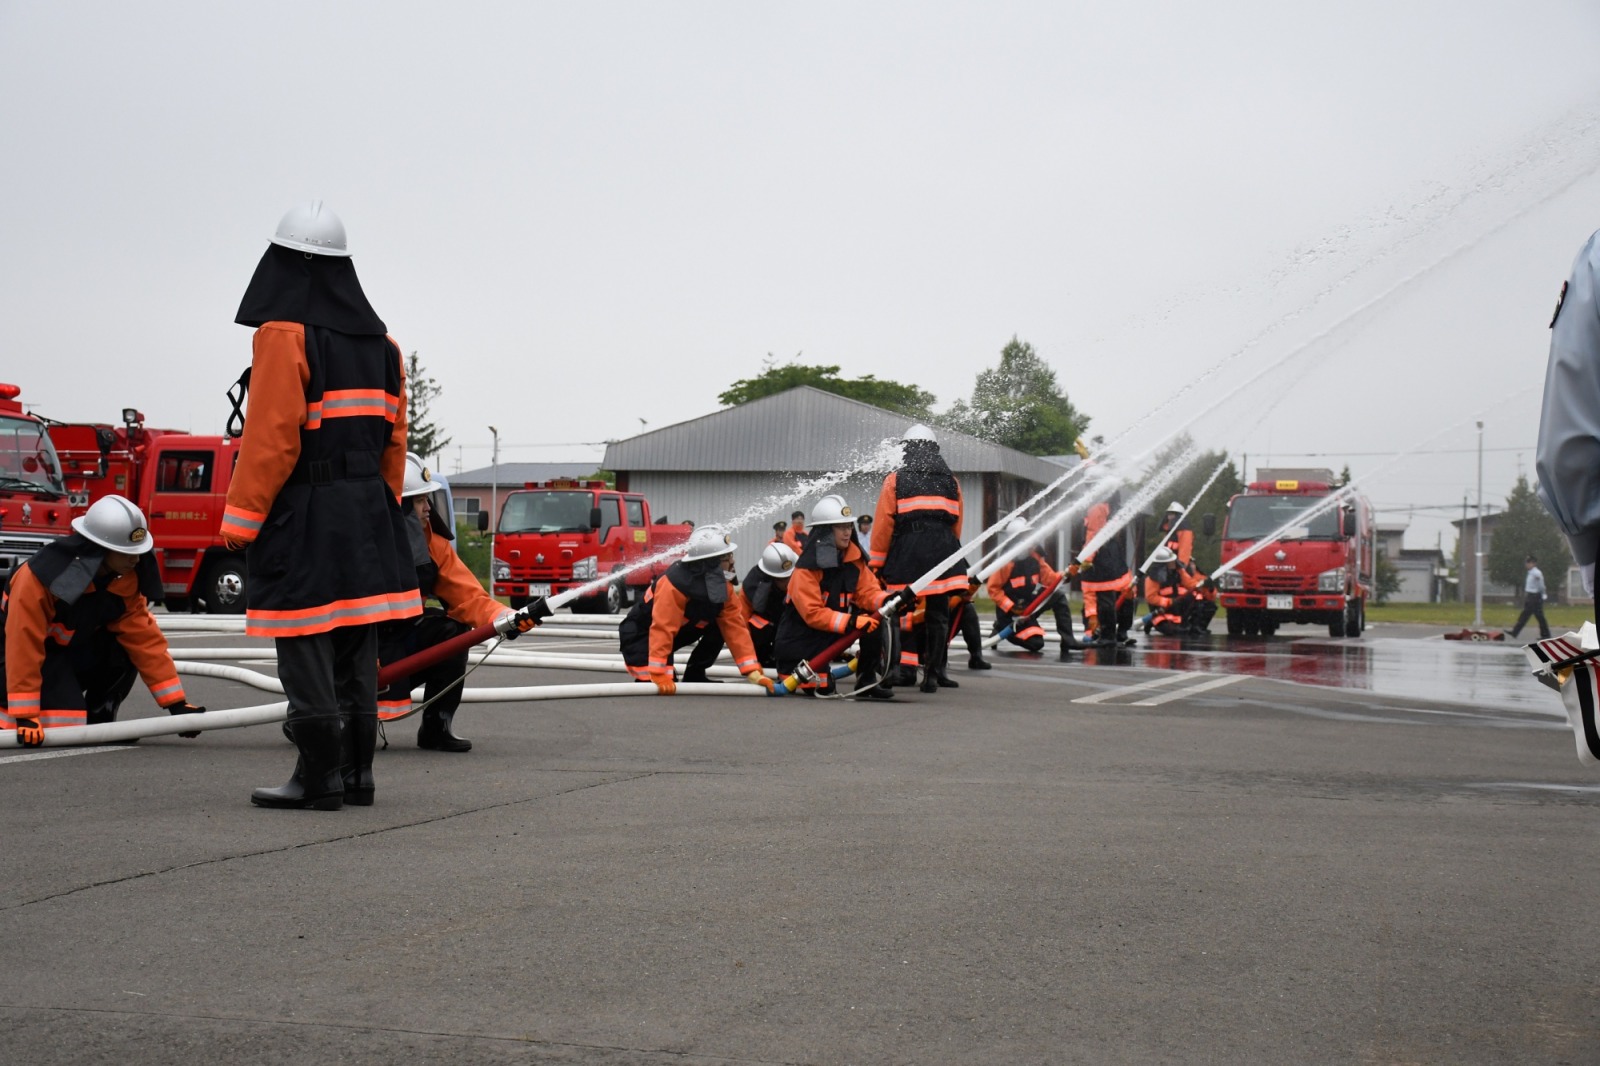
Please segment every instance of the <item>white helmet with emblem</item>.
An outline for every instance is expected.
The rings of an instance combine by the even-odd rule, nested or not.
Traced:
[[[931,428],[924,424],[918,422],[907,429],[900,440],[902,444],[918,441],[925,441],[936,444],[937,440]]]
[[[779,542],[768,543],[763,551],[758,565],[762,572],[774,578],[785,578],[790,575],[798,558],[795,552],[786,544]]]
[[[1186,513],[1186,509],[1183,504],[1177,501],[1172,501],[1166,509],[1166,513],[1173,514],[1182,515]]]
[[[71,525],[75,531],[96,545],[114,551],[131,555],[145,554],[155,546],[143,512],[134,503],[119,495],[109,495],[95,502],[85,514],[72,520]]]
[[[318,199],[292,208],[282,218],[270,243],[303,252],[334,257],[349,257],[345,229],[341,220]]]
[[[418,455],[408,452],[407,456],[404,481],[401,496],[407,498],[435,492],[444,487],[443,483],[433,480],[430,472]]]
[[[812,507],[808,521],[811,527],[830,525],[853,524],[857,518],[842,496],[835,494],[829,494],[819,499]]]
[[[737,547],[719,525],[706,525],[693,528],[687,543],[687,550],[682,561],[690,562],[727,555],[735,551]]]
[[[1174,563],[1177,559],[1177,554],[1167,545],[1163,544],[1156,548],[1152,553],[1150,558],[1153,565],[1164,565]]]

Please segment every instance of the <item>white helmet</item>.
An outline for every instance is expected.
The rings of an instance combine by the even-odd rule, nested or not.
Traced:
[[[345,229],[341,220],[318,199],[291,209],[280,221],[271,243],[298,251],[336,257],[349,257]]]
[[[85,514],[72,520],[71,525],[74,530],[96,545],[124,554],[141,555],[155,547],[144,514],[135,504],[121,496],[109,495],[95,502]]]
[[[937,444],[937,439],[932,430],[926,424],[916,423],[907,429],[900,440],[902,444],[914,441],[925,441]]]
[[[780,542],[768,543],[763,551],[758,566],[763,573],[775,578],[783,578],[788,577],[798,559],[796,553],[787,545]]]
[[[443,483],[432,480],[430,472],[423,463],[422,459],[414,453],[408,453],[402,492],[402,499],[435,492],[444,487]]]
[[[735,551],[737,546],[718,525],[705,525],[694,528],[690,535],[683,561],[688,562],[724,556]]]
[[[1026,531],[1030,528],[1029,520],[1023,516],[1019,515],[1010,519],[1002,530],[1002,535],[1009,537],[1014,536]]]
[[[1156,565],[1162,565],[1169,564],[1177,560],[1177,554],[1167,545],[1163,544],[1154,550],[1151,555],[1151,562]]]
[[[812,507],[808,521],[810,526],[815,527],[829,525],[854,524],[856,517],[842,496],[835,494],[830,494],[820,498]]]
[[[1174,513],[1180,515],[1186,514],[1186,508],[1180,502],[1174,501],[1166,508],[1166,513],[1170,514]]]

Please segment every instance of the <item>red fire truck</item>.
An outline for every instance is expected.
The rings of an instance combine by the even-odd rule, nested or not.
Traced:
[[[601,481],[561,480],[529,484],[506,495],[496,525],[493,563],[493,593],[506,596],[515,608],[535,597],[561,593],[686,543],[692,527],[688,524],[653,523],[648,501],[641,495],[616,491]],[[573,610],[580,613],[619,613],[628,602],[630,593],[641,593],[674,559],[670,555],[606,584],[602,590],[572,602]]]
[[[1246,490],[1229,501],[1221,549],[1224,564],[1289,523],[1287,534],[1219,577],[1219,602],[1227,611],[1227,631],[1233,635],[1271,635],[1284,622],[1326,624],[1331,637],[1359,636],[1365,627],[1365,603],[1376,587],[1374,529],[1371,505],[1358,494],[1299,525],[1296,518],[1336,491],[1332,470],[1260,470]]]
[[[243,553],[229,551],[219,536],[221,517],[238,450],[238,441],[227,437],[193,435],[173,430],[146,428],[142,413],[127,407],[122,425],[49,423],[49,433],[60,456],[64,481],[76,514],[104,495],[121,494],[137,503],[148,517],[169,612],[203,609],[211,613],[243,613],[245,606],[245,562]]]
[[[0,588],[4,586],[14,570],[50,541],[71,532],[70,521],[74,515],[62,478],[59,458],[43,420],[24,412],[19,400],[20,386],[0,383]]]

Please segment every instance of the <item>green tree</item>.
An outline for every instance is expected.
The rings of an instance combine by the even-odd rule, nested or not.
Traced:
[[[935,395],[915,386],[878,378],[870,374],[851,379],[840,378],[840,365],[803,365],[794,360],[778,366],[770,353],[762,363],[762,372],[753,378],[737,380],[717,398],[724,406],[735,406],[802,386],[810,386],[899,413],[911,418],[932,421],[931,407],[936,401]]]
[[[1177,502],[1189,508],[1184,527],[1194,532],[1194,563],[1204,573],[1209,574],[1220,565],[1221,530],[1229,500],[1244,489],[1236,464],[1222,451],[1208,451],[1201,454],[1156,497],[1150,508],[1156,513],[1148,526],[1146,554],[1155,547],[1158,526],[1169,502]],[[1151,471],[1164,471],[1184,451],[1192,447],[1192,440],[1185,434],[1165,446],[1151,463]],[[1203,515],[1214,515],[1216,532],[1209,537],[1204,534]],[[1210,487],[1196,500],[1195,495],[1220,464],[1223,468]]]
[[[1521,590],[1525,574],[1524,558],[1531,554],[1537,558],[1539,566],[1546,576],[1547,586],[1553,593],[1562,587],[1570,561],[1568,546],[1556,522],[1544,509],[1525,476],[1519,476],[1506,502],[1506,509],[1497,521],[1489,547],[1486,563],[1488,580]]]
[[[978,373],[970,400],[958,400],[940,421],[947,426],[994,443],[1036,455],[1070,454],[1074,442],[1083,434],[1090,420],[1073,406],[1059,385],[1055,372],[1029,345],[1014,336],[1002,350],[998,365]]]
[[[1376,578],[1375,601],[1380,605],[1387,603],[1390,595],[1401,590],[1401,581],[1399,571],[1389,559],[1386,553],[1379,552],[1376,559]]]
[[[408,449],[427,459],[438,456],[453,440],[443,434],[442,428],[428,419],[431,404],[443,391],[433,378],[427,376],[420,362],[417,351],[413,351],[406,358],[408,441]]]

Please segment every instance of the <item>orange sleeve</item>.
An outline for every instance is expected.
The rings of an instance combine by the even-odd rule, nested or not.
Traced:
[[[429,555],[438,570],[434,593],[445,605],[450,618],[474,628],[491,623],[508,609],[490,596],[460,558],[450,541],[428,528],[427,533]]]
[[[38,720],[41,710],[40,698],[45,640],[54,611],[55,598],[38,580],[30,566],[22,565],[12,578],[7,596],[7,613],[5,631],[6,690],[10,716]]]
[[[298,323],[268,322],[255,331],[248,411],[234,473],[229,487],[220,533],[231,540],[254,542],[275,499],[294,468],[300,452],[300,430],[307,418],[305,389],[311,377],[305,354],[304,327]]]
[[[649,672],[659,674],[670,674],[674,640],[686,621],[686,597],[664,575],[656,584],[653,598],[652,619],[649,641]]]
[[[866,565],[864,560],[858,559],[854,561],[859,571],[854,596],[855,602],[864,609],[875,611],[881,607],[888,593],[876,576]]]
[[[736,594],[731,590],[718,616],[717,623],[737,668],[744,674],[759,673],[762,669],[755,653],[749,630],[746,612],[742,606],[744,596]]]
[[[803,551],[803,541],[796,535],[791,525],[782,535],[782,542],[789,547],[798,555]]]
[[[809,569],[798,569],[792,572],[789,585],[788,596],[804,623],[812,629],[841,634],[845,632],[851,617],[846,613],[834,611],[827,607],[820,586],[820,571]]]
[[[1145,600],[1154,607],[1167,607],[1171,605],[1172,598],[1162,592],[1162,586],[1154,578],[1146,577],[1145,582]]]
[[[380,460],[380,472],[398,500],[403,489],[406,462],[408,421],[408,389],[405,377],[405,360],[398,342],[390,335],[387,340],[394,347],[399,364],[401,385],[396,417]]]
[[[185,701],[186,697],[165,639],[152,614],[145,598],[138,590],[138,580],[135,574],[128,574],[113,580],[108,589],[121,597],[125,608],[121,616],[107,623],[106,629],[115,635],[137,669],[158,705],[165,707]]]
[[[1193,543],[1194,539],[1193,530],[1183,529],[1177,533],[1177,554],[1181,562],[1186,566],[1191,563],[1193,555]]]
[[[1057,571],[1041,556],[1036,553],[1040,568],[1040,579],[1043,585],[1047,587],[1061,579],[1062,575]]]
[[[986,583],[986,588],[991,599],[997,608],[1006,613],[1011,613],[1015,603],[1005,591],[1006,583],[1009,579],[1013,567],[1013,563],[1007,563],[991,574]]]
[[[896,509],[896,474],[891,472],[885,479],[876,504],[873,526],[870,543],[870,564],[874,567],[881,567],[886,560],[889,548],[893,538]]]

